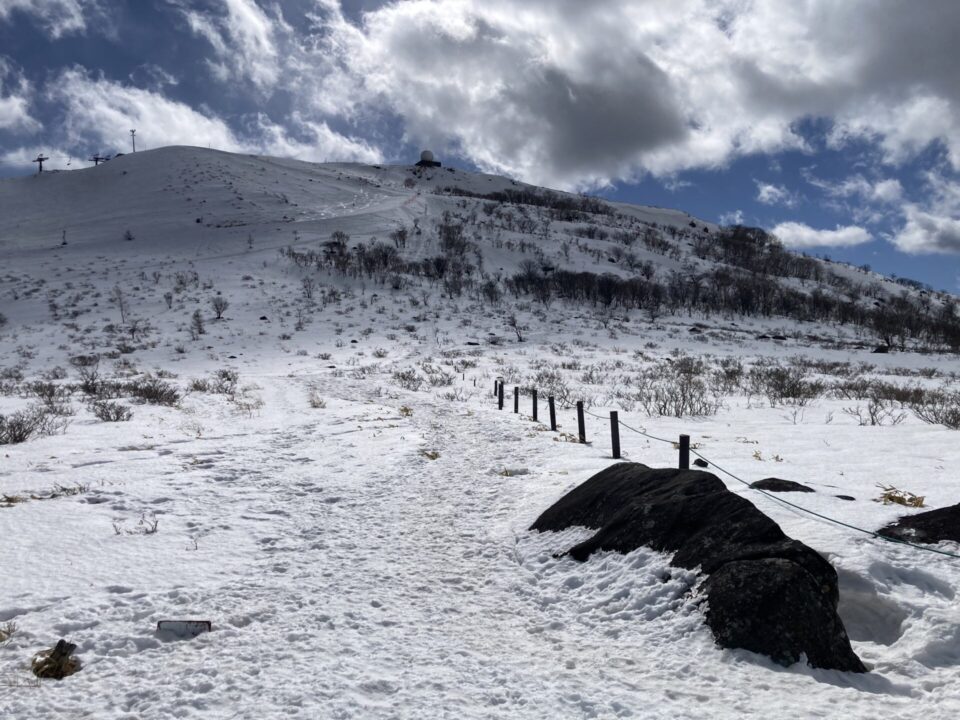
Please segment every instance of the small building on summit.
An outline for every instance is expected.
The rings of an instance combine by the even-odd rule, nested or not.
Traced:
[[[434,160],[434,154],[429,150],[425,150],[421,152],[420,161],[416,163],[416,167],[429,167],[438,168],[442,166],[441,162]]]

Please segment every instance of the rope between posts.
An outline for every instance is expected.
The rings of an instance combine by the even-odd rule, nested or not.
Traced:
[[[754,488],[746,481],[708,459],[694,449],[689,451],[725,474],[749,488],[771,499],[800,511],[837,525],[869,535],[876,539],[881,539],[892,543],[906,545],[921,550],[960,559],[960,554],[921,545],[900,539],[887,537],[876,532],[859,527],[830,517],[796,504],[772,494],[759,488]]]
[[[782,504],[830,523],[868,535],[875,539],[880,539],[890,543],[904,545],[919,550],[953,558],[960,559],[960,554],[938,549],[896,538],[887,537],[878,533],[822,514],[799,505],[758,488],[753,487],[746,481],[718,465],[691,447],[690,452],[720,471],[748,488]],[[661,442],[676,446],[675,441],[653,435],[643,430],[639,430],[621,421],[618,415],[617,424],[639,435]],[[600,420],[610,420],[588,410],[584,407],[584,413]]]

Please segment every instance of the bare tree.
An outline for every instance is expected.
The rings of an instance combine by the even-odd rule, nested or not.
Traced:
[[[228,300],[223,295],[216,295],[211,300],[211,306],[216,314],[216,319],[218,320],[222,319],[222,316],[229,306]]]
[[[127,321],[126,319],[129,308],[127,299],[124,292],[119,285],[115,285],[110,294],[109,298],[117,307],[121,315],[121,322],[125,325]]]
[[[193,313],[191,321],[191,335],[193,339],[198,339],[199,335],[205,334],[205,329],[202,316],[199,309]]]
[[[522,333],[526,328],[520,325],[518,320],[515,314],[510,314],[507,319],[507,324],[517,335],[518,342],[523,342],[524,340]]]

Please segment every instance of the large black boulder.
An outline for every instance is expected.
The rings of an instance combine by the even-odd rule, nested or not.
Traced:
[[[878,534],[888,537],[912,542],[935,543],[945,540],[960,542],[960,504],[902,517],[896,522],[879,530]]]
[[[673,553],[672,564],[686,568],[698,568],[709,577],[703,586],[708,602],[707,622],[720,646],[747,648],[787,665],[797,661],[803,653],[815,667],[864,672],[865,668],[852,650],[837,611],[838,577],[830,564],[811,548],[786,536],[777,525],[745,499],[733,493],[714,475],[701,471],[650,468],[639,463],[619,463],[608,467],[568,493],[539,517],[530,529],[555,532],[572,526],[584,526],[598,530],[592,537],[570,549],[567,553],[582,562],[598,549],[626,553],[643,546]]]

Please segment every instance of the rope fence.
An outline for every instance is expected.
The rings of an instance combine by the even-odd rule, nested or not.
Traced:
[[[678,467],[682,470],[689,470],[691,453],[708,465],[746,487],[778,503],[826,522],[894,544],[903,545],[919,550],[953,558],[960,559],[960,554],[882,535],[875,531],[870,530],[833,518],[777,496],[760,488],[753,487],[750,483],[715,463],[690,445],[690,435],[681,434],[677,441],[657,436],[627,424],[620,420],[618,411],[610,411],[609,419],[584,408],[582,401],[576,401],[576,408],[578,427],[578,443],[587,444],[585,418],[588,415],[598,420],[610,422],[612,455],[614,459],[620,459],[620,427],[654,441],[669,444],[678,450]],[[499,409],[503,410],[504,383],[501,378],[496,378],[494,388],[494,394],[498,399]],[[554,396],[548,396],[550,415],[550,430],[557,431]],[[532,390],[532,419],[537,420],[538,393]],[[519,413],[519,403],[520,387],[514,386],[514,413]]]

